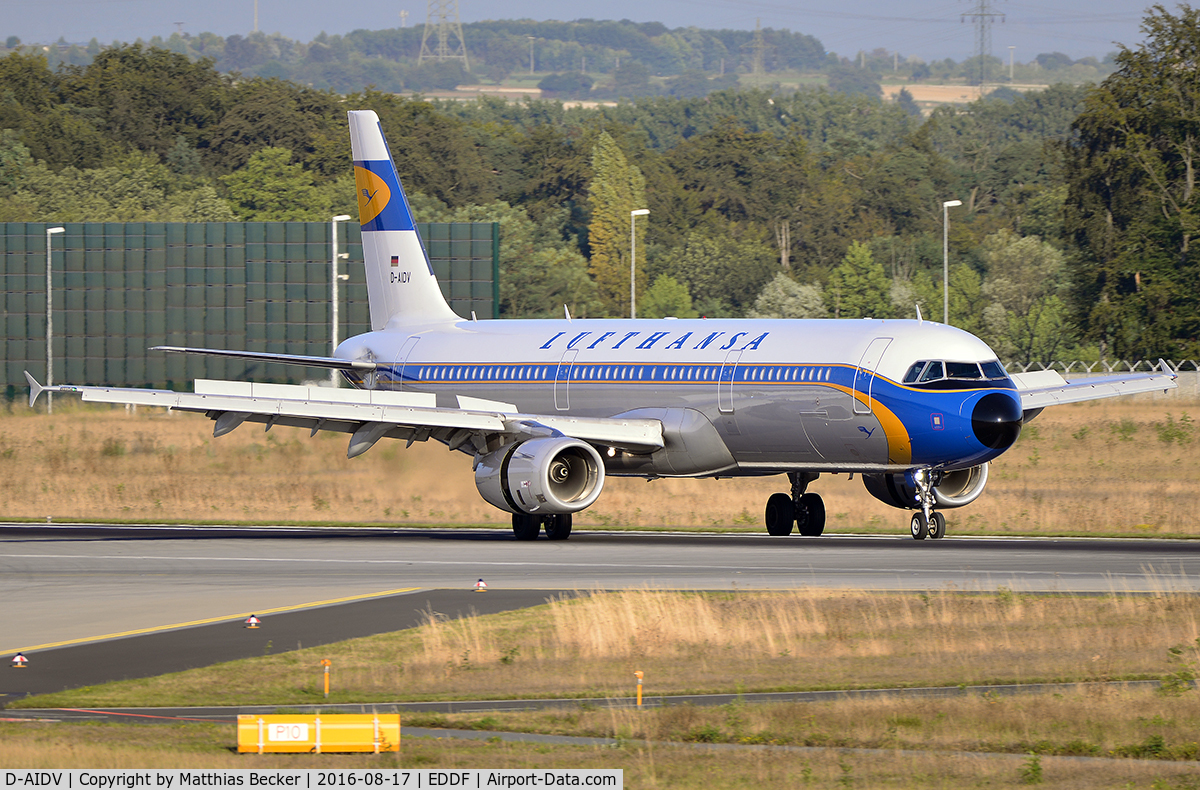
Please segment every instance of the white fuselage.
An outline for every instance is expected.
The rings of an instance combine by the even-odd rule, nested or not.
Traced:
[[[913,362],[924,359],[983,362],[997,358],[988,346],[971,334],[935,323],[903,320],[675,320],[556,320],[471,321],[411,326],[398,324],[344,341],[336,355],[346,359],[371,359],[380,365],[373,377],[349,374],[355,386],[437,394],[440,407],[453,408],[458,395],[510,404],[521,413],[608,417],[658,410],[692,410],[714,426],[737,468],[711,469],[701,462],[687,474],[763,473],[803,469],[876,471],[905,469],[920,465],[954,468],[981,463],[1000,453],[979,443],[971,430],[972,408],[988,393],[1003,392],[1018,400],[1010,380],[977,382],[951,390],[927,390],[900,383]]]

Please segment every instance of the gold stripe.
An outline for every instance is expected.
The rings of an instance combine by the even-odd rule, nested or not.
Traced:
[[[841,385],[826,382],[825,385],[849,394],[872,410],[884,431],[888,442],[888,463],[893,464],[910,464],[912,459],[911,439],[903,422],[892,412],[877,400],[866,395]]]

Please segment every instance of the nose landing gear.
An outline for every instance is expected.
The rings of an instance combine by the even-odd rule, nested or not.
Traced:
[[[946,523],[944,515],[933,510],[935,503],[933,490],[936,483],[932,469],[919,469],[912,474],[917,488],[917,496],[921,508],[913,514],[910,524],[911,535],[916,540],[923,540],[927,537],[937,540],[945,536],[946,528]]]
[[[933,512],[929,518],[922,511],[918,511],[913,514],[910,526],[912,537],[916,540],[923,540],[927,537],[935,540],[944,537],[946,528],[945,516],[939,512]]]

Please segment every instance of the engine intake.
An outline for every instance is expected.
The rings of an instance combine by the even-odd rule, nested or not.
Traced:
[[[475,473],[477,489],[485,500],[499,509],[512,513],[565,514],[578,512],[593,504],[602,490],[605,475],[603,462],[598,452],[586,442],[566,437],[534,439],[505,446],[491,453],[477,457]]]
[[[964,469],[941,473],[941,479],[933,489],[935,503],[938,508],[957,508],[971,503],[982,494],[988,478],[988,463]],[[906,509],[918,508],[917,487],[905,474],[886,474],[881,475],[863,475],[864,486],[872,496],[890,506]]]

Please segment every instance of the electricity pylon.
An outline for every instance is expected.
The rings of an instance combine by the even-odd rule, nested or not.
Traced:
[[[749,44],[742,45],[742,49],[749,49],[751,53],[751,73],[755,75],[760,75],[765,73],[765,54],[768,47],[763,38],[760,20],[756,18],[756,27],[754,33],[754,37]]]
[[[980,97],[982,98],[984,88],[988,74],[988,60],[991,55],[991,25],[994,19],[999,18],[1002,22],[1006,16],[1001,13],[996,13],[991,10],[990,0],[976,0],[976,7],[974,11],[962,14],[963,22],[970,16],[976,26],[976,53],[979,65],[979,77]]]
[[[421,48],[418,59],[418,63],[430,61],[462,60],[464,70],[469,70],[469,63],[460,21],[457,0],[428,0],[427,21],[424,28]],[[436,46],[430,49],[430,37],[436,38]]]

